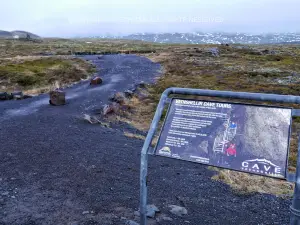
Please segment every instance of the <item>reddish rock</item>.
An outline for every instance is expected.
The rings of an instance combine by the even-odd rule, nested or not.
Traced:
[[[97,85],[102,83],[103,82],[101,78],[99,77],[95,77],[90,81],[90,85]]]
[[[65,92],[60,90],[55,90],[50,92],[50,98],[49,103],[52,105],[64,105],[66,103],[65,96]]]

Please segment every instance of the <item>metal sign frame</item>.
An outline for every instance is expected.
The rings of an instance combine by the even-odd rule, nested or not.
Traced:
[[[148,162],[148,154],[151,154],[150,150],[151,142],[157,129],[160,120],[166,103],[168,103],[169,98],[167,97],[171,94],[217,97],[239,99],[262,101],[267,101],[279,103],[285,103],[300,104],[300,96],[285,95],[254,93],[243,92],[221,91],[202,89],[178,88],[173,87],[165,90],[162,94],[153,119],[141,152],[140,179],[140,219],[141,225],[147,225],[146,207],[147,205],[147,184]],[[300,167],[297,166],[300,164],[300,133],[298,136],[298,148],[297,165],[296,173],[287,173],[286,169],[286,180],[295,183],[294,195],[290,209],[291,212],[290,225],[296,225],[300,224]],[[300,109],[292,109],[292,116],[300,116]]]
[[[226,103],[234,105],[251,106],[257,107],[264,108],[288,109],[291,110],[291,114],[290,127],[288,136],[287,151],[286,157],[285,168],[288,168],[288,163],[290,148],[290,139],[292,132],[292,114],[293,108],[289,107],[285,107],[270,105],[262,105],[245,103],[235,102],[222,101],[222,102],[219,101],[209,100],[209,102],[222,103]],[[172,98],[174,97],[170,98],[169,99],[170,104],[167,111],[165,120],[164,121],[161,129],[159,133],[159,135],[157,143],[153,150],[153,155],[155,155],[160,157],[164,157],[166,156],[157,155],[156,153],[159,141],[160,141],[161,135],[164,127],[167,120],[167,117],[169,113],[172,102],[172,101],[176,99],[183,100],[202,101],[203,100],[199,100],[180,98]],[[227,169],[234,171],[242,172],[244,172],[239,170],[231,168],[223,167],[221,166],[195,162],[187,160],[182,160],[192,163],[199,164],[216,167],[218,168]],[[268,177],[276,179],[285,180],[288,176],[288,170],[285,171],[285,176],[283,177],[274,177],[263,174],[250,173],[250,174]],[[173,159],[178,160],[178,159],[172,157],[168,157],[169,159]],[[152,151],[151,154],[152,156]]]

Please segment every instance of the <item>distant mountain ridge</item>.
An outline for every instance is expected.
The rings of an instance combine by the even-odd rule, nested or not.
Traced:
[[[121,36],[103,35],[94,37],[102,38],[123,39],[134,40],[138,40],[150,42],[161,43],[168,43],[191,44],[220,44],[224,43],[233,44],[298,44],[300,41],[300,33],[281,33],[259,34],[231,33],[219,32],[212,33],[197,32],[191,33],[138,33],[127,35]]]
[[[11,32],[0,30],[0,38],[6,38],[4,39],[9,38],[13,38],[13,36]]]
[[[0,30],[0,39],[21,39],[25,38],[36,39],[40,39],[42,38],[37,35],[26,31],[17,30],[9,32],[9,31]]]

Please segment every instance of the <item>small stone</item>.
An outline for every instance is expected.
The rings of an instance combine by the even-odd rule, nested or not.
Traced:
[[[147,205],[146,210],[146,216],[150,218],[154,218],[156,213],[156,212],[160,212],[160,210],[154,205]],[[140,214],[139,211],[138,213]]]
[[[135,211],[134,214],[135,216],[140,217],[140,212],[139,211]]]
[[[155,212],[159,212],[161,211],[157,208],[159,207],[156,207],[156,206],[152,204],[153,205],[147,205],[147,210],[150,209],[154,210]]]
[[[143,82],[141,82],[136,86],[140,88],[145,88],[146,87],[146,83],[142,81]]]
[[[11,196],[11,198],[15,199],[16,197],[15,196]]]
[[[155,216],[155,211],[151,209],[149,209],[148,211],[147,209],[146,216],[150,218],[154,218]]]
[[[173,221],[173,219],[169,217],[165,216],[161,218],[163,219],[161,220],[168,221]]]
[[[90,214],[90,212],[88,211],[84,211],[83,210],[82,215]]]
[[[4,196],[10,195],[9,194],[9,192],[7,191],[4,192],[0,194]]]
[[[126,221],[125,225],[138,225],[140,224],[136,222],[131,220],[127,220],[129,221]]]
[[[159,223],[161,223],[163,221],[173,221],[173,219],[164,214],[161,214],[157,219],[156,217],[156,221]]]
[[[170,211],[171,213],[177,216],[182,217],[182,216],[187,214],[187,209],[183,207],[174,205],[169,205],[170,209],[171,207]]]

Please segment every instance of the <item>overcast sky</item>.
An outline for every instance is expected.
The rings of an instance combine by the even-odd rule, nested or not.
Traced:
[[[106,34],[127,34],[135,32],[183,32],[205,31],[213,32],[215,31],[230,32],[264,33],[273,32],[300,32],[300,0],[172,0],[82,0],[50,0],[46,1],[42,0],[2,0],[0,10],[0,30],[25,30],[33,32],[43,36],[74,36],[79,35],[88,36]]]

